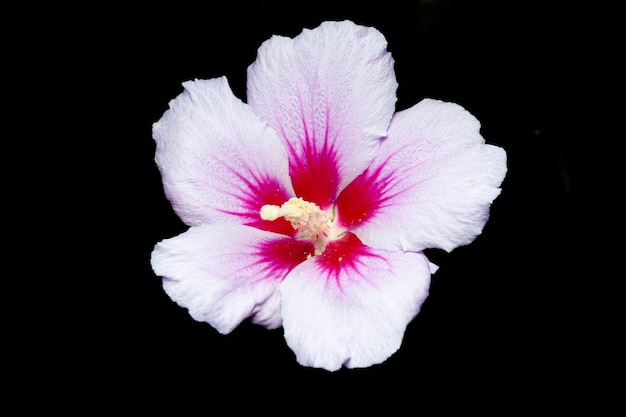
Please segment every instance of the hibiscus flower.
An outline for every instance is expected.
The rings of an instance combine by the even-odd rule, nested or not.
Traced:
[[[166,195],[178,216],[190,227],[181,235],[156,243],[151,260],[154,272],[162,278],[165,292],[197,321],[206,322],[225,335],[246,319],[271,329],[282,327],[286,341],[301,365],[334,370],[345,367],[364,367],[383,362],[400,348],[406,326],[418,313],[429,292],[430,276],[437,269],[422,252],[427,248],[452,249],[472,242],[482,231],[506,171],[506,154],[501,148],[484,143],[478,120],[457,104],[427,99],[394,115],[397,85],[391,56],[384,37],[378,30],[345,21],[324,23],[293,38],[274,36],[261,45],[256,60],[247,70],[247,104],[234,96],[225,78],[183,82],[184,92],[169,103],[169,108],[153,127],[158,165]]]

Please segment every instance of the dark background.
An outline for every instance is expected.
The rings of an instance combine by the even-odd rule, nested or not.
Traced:
[[[79,289],[82,295],[65,307],[68,322],[79,322],[67,332],[72,342],[62,349],[67,358],[48,374],[52,379],[76,364],[72,379],[100,404],[123,398],[169,403],[205,402],[214,408],[228,392],[236,397],[227,404],[235,409],[246,402],[273,409],[290,398],[300,403],[300,411],[339,400],[353,407],[381,404],[433,404],[443,408],[457,405],[499,410],[583,404],[589,399],[579,394],[591,379],[583,377],[600,365],[581,346],[582,341],[599,336],[588,304],[596,295],[587,284],[594,261],[585,256],[581,237],[587,230],[582,205],[589,183],[586,140],[596,134],[586,122],[590,111],[587,99],[596,87],[584,63],[599,62],[604,55],[588,32],[598,10],[570,2],[488,2],[432,0],[350,5],[337,2],[229,4],[214,6],[151,5],[149,10],[102,7],[87,13],[62,40],[78,50],[71,96],[85,126],[80,164],[88,168],[93,160],[104,161],[104,174],[93,178],[81,210],[98,212],[96,223],[82,231],[99,242],[91,246],[77,238],[76,246],[87,246]],[[387,38],[399,82],[397,110],[406,109],[426,97],[459,103],[480,120],[484,139],[507,150],[509,170],[484,232],[471,244],[448,253],[432,250],[426,254],[441,267],[433,277],[430,295],[416,319],[408,325],[401,349],[384,363],[370,368],[330,372],[298,366],[279,329],[270,331],[246,322],[225,337],[206,324],[196,322],[166,296],[148,261],[155,243],[186,231],[164,196],[154,158],[151,125],[161,117],[185,80],[226,76],[236,95],[245,101],[246,68],[255,60],[257,47],[274,33],[291,37],[326,20],[345,20],[378,28]],[[97,381],[107,381],[106,389],[96,388]]]

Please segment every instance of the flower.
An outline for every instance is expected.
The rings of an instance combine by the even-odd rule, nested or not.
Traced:
[[[293,38],[274,36],[261,45],[255,62],[247,70],[247,104],[235,97],[225,78],[183,82],[184,92],[170,102],[169,108],[153,126],[157,162],[166,195],[178,215],[189,227],[183,234],[157,243],[151,257],[152,268],[162,279],[165,292],[196,320],[208,323],[225,335],[246,319],[271,329],[283,327],[285,340],[301,365],[337,370],[342,367],[365,367],[383,362],[400,348],[407,324],[416,316],[428,294],[431,274],[437,269],[422,252],[427,248],[451,249],[471,242],[481,233],[506,172],[506,154],[501,148],[487,144],[479,133],[480,123],[461,106],[428,98],[394,115],[397,83],[385,37],[376,29],[344,21],[326,22]]]

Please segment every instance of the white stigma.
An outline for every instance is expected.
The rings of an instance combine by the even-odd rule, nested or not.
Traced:
[[[281,207],[274,205],[264,205],[261,209],[260,211],[260,215],[261,219],[271,221],[275,220],[281,216],[280,211]]]

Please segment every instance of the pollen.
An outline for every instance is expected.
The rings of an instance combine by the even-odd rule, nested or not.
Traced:
[[[261,208],[260,213],[261,219],[271,221],[275,220],[280,217],[282,217],[289,221],[295,230],[298,230],[298,238],[316,240],[328,230],[331,224],[332,220],[328,213],[315,204],[298,197],[291,198],[281,206],[271,205],[265,205]]]

